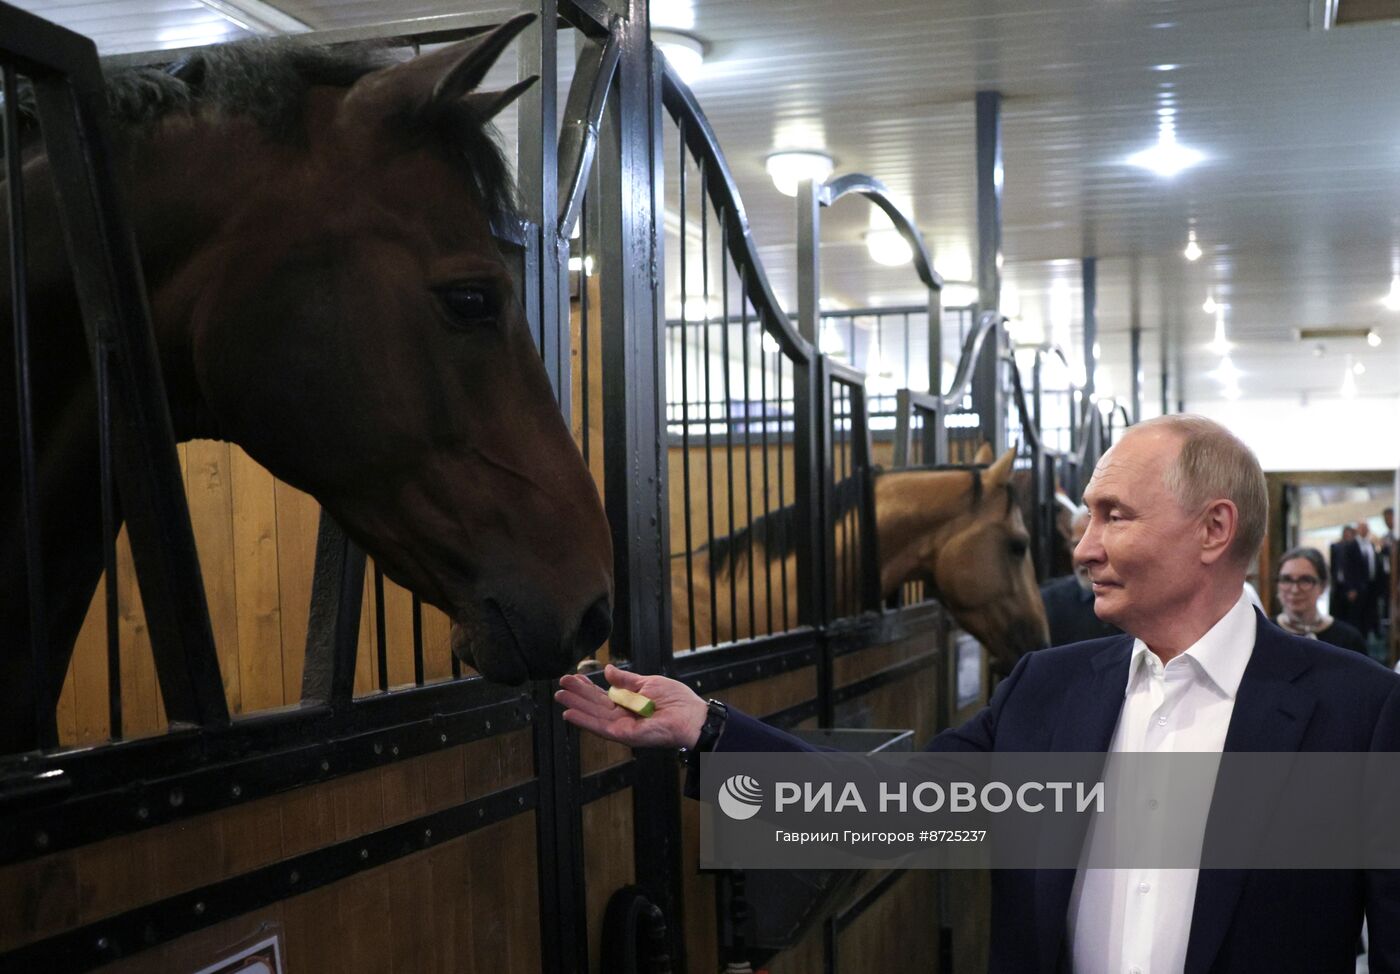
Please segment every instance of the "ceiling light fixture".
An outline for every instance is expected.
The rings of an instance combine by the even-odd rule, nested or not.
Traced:
[[[704,43],[692,35],[673,30],[663,30],[653,29],[651,33],[652,41],[665,57],[682,81],[688,85],[692,84],[699,78],[704,61]]]
[[[800,182],[808,179],[819,182],[824,180],[834,171],[834,159],[822,150],[785,150],[772,153],[765,158],[765,166],[777,190],[785,196],[796,197]]]
[[[1218,306],[1213,297],[1209,293],[1202,306],[1202,310],[1208,314],[1215,314],[1217,310]]]
[[[1388,310],[1395,311],[1400,311],[1400,273],[1392,277],[1389,293],[1382,299],[1382,303]]]
[[[889,227],[887,228],[870,230],[864,234],[865,243],[870,256],[875,262],[888,266],[898,266],[908,263],[912,258],[913,252],[911,247],[897,228]]]
[[[1237,385],[1238,380],[1243,373],[1235,366],[1229,356],[1225,355],[1215,370],[1210,374],[1226,386]]]
[[[1186,169],[1199,163],[1205,158],[1203,153],[1178,143],[1176,139],[1176,107],[1169,105],[1158,109],[1159,138],[1154,146],[1135,153],[1127,158],[1126,163],[1150,170],[1160,177],[1169,179]]]
[[[1183,252],[1183,256],[1189,261],[1193,262],[1199,259],[1202,255],[1202,251],[1198,244],[1194,227],[1188,230],[1188,242]]]
[[[1366,338],[1367,342],[1370,347],[1379,347],[1383,341],[1380,336],[1373,328],[1367,332]]]
[[[942,306],[946,308],[969,307],[978,303],[980,296],[976,285],[968,281],[945,281],[940,293]]]
[[[1226,334],[1223,311],[1217,305],[1214,337],[1208,347],[1216,354],[1226,356],[1232,347]]]

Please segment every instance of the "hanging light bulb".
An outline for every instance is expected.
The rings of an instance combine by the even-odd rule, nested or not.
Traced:
[[[1202,251],[1198,244],[1194,227],[1191,227],[1188,233],[1188,242],[1183,252],[1183,256],[1189,261],[1193,262],[1199,259],[1202,255]]]
[[[1218,306],[1212,295],[1208,293],[1207,297],[1202,306],[1202,310],[1207,314],[1212,314],[1216,313]]]
[[[1369,347],[1379,347],[1382,342],[1380,335],[1373,329],[1367,331],[1366,339]]]

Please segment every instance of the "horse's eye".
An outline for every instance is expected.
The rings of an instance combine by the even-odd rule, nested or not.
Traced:
[[[497,308],[493,293],[488,287],[472,284],[453,284],[439,288],[437,293],[444,306],[457,321],[463,324],[473,324],[486,323],[495,318]]]
[[[1027,538],[1014,537],[1008,540],[1008,549],[1013,559],[1018,559],[1023,557],[1027,554],[1029,547]]]

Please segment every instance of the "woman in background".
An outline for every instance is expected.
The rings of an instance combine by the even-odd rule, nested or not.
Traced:
[[[1365,640],[1359,630],[1347,623],[1320,611],[1318,607],[1319,598],[1327,586],[1329,574],[1322,554],[1315,548],[1301,547],[1286,552],[1281,559],[1277,579],[1278,595],[1284,610],[1276,619],[1277,624],[1287,632],[1324,641],[1337,646],[1366,654]]]

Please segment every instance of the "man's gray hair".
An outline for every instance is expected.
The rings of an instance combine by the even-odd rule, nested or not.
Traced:
[[[1238,511],[1236,535],[1232,544],[1233,561],[1247,566],[1256,556],[1264,538],[1268,511],[1268,490],[1262,467],[1252,450],[1221,424],[1203,416],[1191,414],[1174,414],[1156,418],[1136,425],[1133,429],[1165,428],[1182,437],[1182,447],[1176,460],[1164,474],[1165,484],[1186,511],[1198,512],[1215,499],[1229,499]]]

